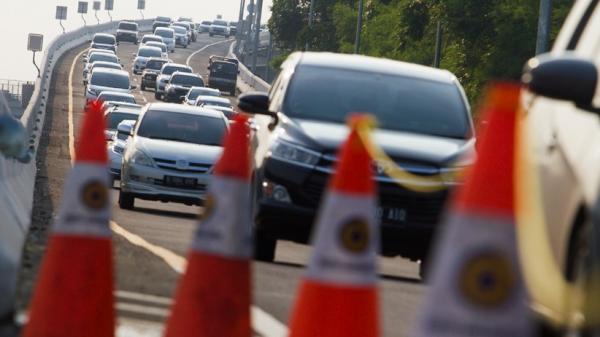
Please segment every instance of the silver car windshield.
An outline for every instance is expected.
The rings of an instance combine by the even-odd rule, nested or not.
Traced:
[[[223,26],[228,26],[228,22],[226,21],[217,20],[213,22],[214,25]]]
[[[227,130],[225,123],[221,118],[168,111],[151,110],[146,112],[142,120],[138,130],[137,135],[143,137],[204,145],[221,146],[223,138]]]
[[[106,53],[95,53],[90,56],[90,57],[88,61],[89,63],[93,63],[97,61],[103,61],[107,62],[118,63],[118,58],[114,55]]]
[[[140,48],[138,52],[138,56],[143,57],[160,57],[162,54],[161,49],[158,49],[158,47],[154,48]]]
[[[122,89],[129,89],[130,85],[128,76],[119,74],[102,72],[94,72],[90,81],[90,84],[96,86],[108,87]]]
[[[165,30],[157,29],[155,33],[155,34],[164,38],[172,39],[174,35],[174,31],[172,30]]]

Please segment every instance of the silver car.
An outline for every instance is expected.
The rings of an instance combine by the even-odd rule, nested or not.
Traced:
[[[185,104],[194,106],[196,105],[196,101],[199,96],[212,96],[217,97],[221,96],[221,92],[217,89],[205,87],[192,87],[184,99]]]
[[[228,131],[228,123],[225,117],[220,113],[202,108],[183,105],[160,103],[151,103],[144,108],[128,142],[124,154],[121,175],[119,198],[119,206],[124,209],[132,209],[136,198],[166,202],[178,202],[190,205],[200,205],[205,198],[206,188],[215,163],[222,151],[222,140]]]
[[[138,52],[134,54],[135,58],[133,63],[132,72],[135,74],[141,74],[145,67],[146,63],[150,58],[155,57],[163,57],[162,49],[158,47],[146,46],[141,46],[138,50]]]
[[[107,149],[109,161],[109,174],[112,182],[111,187],[114,185],[114,181],[121,178],[120,177],[124,150],[128,140],[137,120],[137,115],[127,117],[128,119],[122,120],[117,126],[117,130],[112,134],[112,138],[107,141]]]
[[[174,72],[180,72],[191,73],[193,72],[192,68],[183,64],[171,63],[163,65],[161,70],[156,79],[156,83],[155,98],[160,100],[166,92],[165,91],[167,85],[171,77]]]

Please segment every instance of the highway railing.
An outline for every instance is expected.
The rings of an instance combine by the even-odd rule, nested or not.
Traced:
[[[17,273],[19,268],[23,245],[30,225],[36,172],[35,156],[38,148],[45,120],[54,69],[63,55],[72,49],[92,39],[94,33],[107,32],[114,32],[119,22],[111,22],[98,25],[83,27],[55,38],[47,47],[41,63],[41,76],[35,83],[33,94],[19,122],[7,120],[8,116],[0,116],[4,119],[2,125],[7,127],[0,131],[0,321],[11,315],[14,305]],[[142,30],[150,29],[153,20],[143,20],[137,22]]]

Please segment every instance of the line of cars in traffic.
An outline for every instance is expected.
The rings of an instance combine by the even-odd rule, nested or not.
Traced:
[[[159,17],[154,23],[153,31],[141,36],[136,23],[125,21],[119,24],[117,34],[96,34],[84,56],[83,82],[86,87],[86,105],[95,100],[102,101],[107,125],[106,134],[110,162],[109,171],[113,180],[120,180],[119,206],[126,209],[134,208],[135,198],[150,200],[175,201],[190,204],[200,204],[204,196],[207,181],[213,166],[221,151],[221,140],[228,129],[229,120],[236,114],[228,99],[221,96],[218,84],[230,80],[226,86],[229,93],[235,94],[238,60],[222,58],[212,58],[208,83],[217,83],[217,88],[206,87],[204,78],[187,65],[173,62],[169,57],[176,47],[186,48],[195,39],[196,27],[189,18],[180,18],[175,22],[165,17]],[[131,69],[132,76],[141,75],[140,90],[155,92],[155,98],[166,103],[153,103],[140,106],[132,93],[137,87],[117,54],[118,46],[123,40],[139,45],[132,62]]]

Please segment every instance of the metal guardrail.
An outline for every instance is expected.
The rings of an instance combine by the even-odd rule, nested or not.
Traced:
[[[0,320],[4,320],[11,315],[14,305],[17,273],[19,268],[23,245],[30,225],[36,174],[35,154],[38,148],[43,128],[50,91],[50,87],[54,69],[61,57],[70,50],[90,40],[95,33],[116,31],[118,22],[112,22],[93,26],[88,26],[59,36],[50,43],[45,51],[41,65],[41,77],[37,79],[31,99],[19,121],[6,114],[0,115],[0,124],[4,127],[0,131]],[[138,21],[141,29],[145,30],[150,28],[152,20]]]

